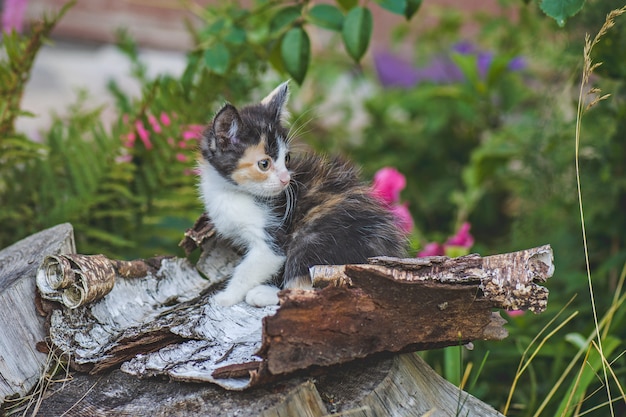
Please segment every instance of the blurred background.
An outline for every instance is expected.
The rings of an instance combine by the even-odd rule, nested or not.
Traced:
[[[165,254],[183,255],[176,244],[202,211],[196,192],[195,162],[198,133],[223,103],[245,104],[263,97],[280,82],[291,78],[291,124],[299,142],[322,153],[346,155],[361,166],[366,181],[372,181],[377,173],[394,173],[382,179],[402,192],[388,204],[400,215],[411,242],[411,256],[433,254],[462,255],[472,251],[487,255],[552,244],[557,272],[547,285],[551,292],[548,311],[540,315],[520,312],[505,314],[511,336],[503,343],[476,343],[473,352],[461,347],[423,353],[437,372],[508,415],[610,415],[607,381],[614,415],[626,415],[622,381],[626,380],[626,314],[623,291],[626,269],[626,16],[619,16],[584,58],[585,33],[595,36],[604,24],[607,13],[626,4],[617,0],[590,0],[560,18],[549,8],[578,2],[504,0],[474,1],[281,1],[261,0],[248,2],[79,0],[58,15],[66,3],[60,0],[4,0],[0,80],[0,248],[61,221],[74,224],[78,251],[128,259]],[[577,189],[576,159],[579,164],[592,293],[589,287]],[[604,379],[601,358],[591,340],[603,340],[603,354],[614,375]],[[585,78],[583,72],[588,61],[604,62]],[[579,121],[580,145],[575,141]]]

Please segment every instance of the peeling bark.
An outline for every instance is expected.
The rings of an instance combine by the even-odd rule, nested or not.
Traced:
[[[463,344],[476,340],[501,340],[507,336],[503,320],[493,308],[527,308],[538,312],[544,309],[548,291],[534,282],[544,282],[553,271],[550,246],[484,258],[474,255],[453,259],[438,257],[415,259],[375,258],[365,265],[320,266],[311,269],[315,290],[287,290],[280,293],[280,307],[254,308],[244,303],[225,308],[212,303],[211,296],[221,282],[229,277],[240,256],[228,243],[218,238],[208,223],[200,223],[203,233],[195,235],[194,239],[202,244],[203,251],[196,269],[184,259],[160,259],[158,271],[156,261],[135,261],[136,265],[147,264],[154,266],[145,277],[127,279],[120,276],[120,265],[115,266],[116,283],[110,293],[100,300],[75,309],[57,309],[52,312],[50,335],[54,345],[70,353],[75,366],[95,374],[120,365],[123,371],[141,377],[164,375],[179,381],[208,381],[229,389],[242,390],[312,367],[326,367],[385,352],[397,353]]]
[[[526,309],[539,313],[546,309],[548,290],[538,284],[547,280],[555,270],[549,245],[522,251],[485,257],[474,254],[459,258],[434,257],[414,259],[374,258],[367,265],[313,266],[311,273],[315,290],[284,290],[279,294],[280,306],[258,309],[243,303],[227,308],[216,305],[211,298],[239,261],[240,254],[216,234],[208,219],[199,219],[194,229],[186,233],[187,248],[201,245],[202,253],[196,266],[183,259],[161,257],[147,260],[125,261],[110,260],[100,256],[51,253],[41,265],[38,282],[40,293],[60,292],[48,298],[64,301],[63,292],[69,288],[80,295],[80,303],[66,305],[35,297],[38,311],[48,316],[50,348],[69,358],[74,369],[100,376],[118,366],[126,373],[143,379],[161,375],[180,382],[209,382],[234,391],[279,381],[284,385],[306,372],[331,373],[341,368],[375,363],[384,355],[462,344],[475,340],[500,340],[506,337],[505,322],[494,309]],[[344,409],[352,415],[372,416],[398,412],[384,398],[417,397],[425,399],[414,408],[422,415],[445,416],[440,411],[451,406],[452,399],[468,395],[442,382],[414,356],[401,355],[394,358],[394,367],[375,389],[369,385],[362,391],[371,393],[351,402],[355,409]],[[263,414],[269,416],[289,415],[286,410],[299,410],[300,415],[324,415],[335,410],[331,400],[321,407],[319,399],[334,395],[305,383]],[[475,400],[467,416],[498,415],[494,410]],[[115,414],[105,400],[102,415],[124,415],[125,411]],[[66,415],[87,415],[94,410],[92,402],[85,414]],[[144,380],[145,385],[155,384],[155,380]],[[410,395],[400,387],[409,387]]]

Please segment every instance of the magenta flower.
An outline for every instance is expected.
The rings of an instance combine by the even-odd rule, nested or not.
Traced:
[[[153,146],[151,142],[149,137],[149,133],[146,129],[143,124],[139,119],[135,123],[135,127],[137,134],[143,143],[146,149],[150,150]]]
[[[469,222],[464,222],[455,235],[451,237],[443,244],[435,242],[429,243],[418,253],[417,257],[432,256],[440,256],[444,255],[450,257],[455,257],[467,255],[474,243],[474,238],[469,232],[471,225]]]
[[[469,249],[473,246],[474,242],[474,238],[469,232],[471,225],[469,222],[464,222],[459,229],[455,235],[449,238],[445,245],[448,246],[457,246]]]
[[[123,146],[127,147],[128,148],[132,148],[134,145],[136,138],[136,137],[135,133],[132,132],[125,135],[125,139],[123,136]]]
[[[156,117],[152,115],[149,115],[148,117],[148,121],[152,129],[155,133],[161,133],[162,130],[160,125]]]
[[[204,126],[202,125],[188,125],[184,131],[183,130],[182,136],[185,141],[190,140],[196,140],[200,139],[203,129],[204,131]]]
[[[417,254],[417,257],[438,256],[445,256],[445,250],[443,245],[436,242],[432,242],[425,245],[423,249]]]
[[[408,204],[399,204],[401,190],[405,188],[406,184],[406,177],[394,168],[386,167],[381,169],[375,174],[372,186],[373,195],[384,203],[394,215],[398,227],[407,234],[411,233],[415,224],[408,209]]]
[[[396,168],[386,167],[381,169],[375,174],[373,182],[373,189],[376,196],[389,205],[397,203],[399,200],[400,191],[406,187],[406,179]]]
[[[160,120],[162,125],[163,124],[164,126],[168,126],[171,124],[171,120],[168,114],[164,112],[163,111],[160,115]]]
[[[395,215],[396,223],[404,233],[409,234],[411,233],[414,227],[414,222],[410,213],[408,209],[408,202],[403,204],[398,204],[391,207],[391,212]]]
[[[514,317],[520,316],[524,314],[524,311],[522,310],[509,310],[511,311],[506,311],[506,312],[509,316]]]
[[[3,31],[8,33],[14,30],[19,33],[21,33],[23,29],[24,17],[27,5],[27,0],[5,0],[2,9],[2,20],[0,28],[0,32]]]

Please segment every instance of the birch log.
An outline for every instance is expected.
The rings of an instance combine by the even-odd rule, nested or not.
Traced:
[[[504,417],[493,408],[454,386],[437,374],[416,354],[409,353],[385,358],[371,358],[327,369],[313,377],[293,376],[278,383],[243,392],[224,390],[214,385],[194,384],[158,379],[139,380],[118,370],[102,375],[76,374],[71,381],[53,387],[41,405],[38,416],[63,415],[67,417],[92,417],[97,416],[118,417],[150,415],[154,417],[191,416],[236,417],[326,417],[332,415],[358,417]]]
[[[507,336],[503,319],[493,309],[525,309],[540,313],[546,308],[548,292],[541,284],[555,272],[550,246],[481,258],[478,254],[454,259],[436,257],[417,259],[374,258],[366,265],[317,266],[311,269],[315,290],[286,290],[279,293],[280,306],[255,308],[242,303],[231,307],[221,307],[212,302],[212,295],[231,274],[241,255],[212,231],[208,218],[199,221],[193,231],[186,234],[187,250],[199,245],[203,250],[197,266],[178,258],[159,258],[126,262],[76,255],[51,257],[60,264],[70,259],[69,277],[80,270],[79,287],[87,291],[96,276],[112,276],[114,285],[77,304],[42,303],[42,310],[48,315],[49,337],[56,351],[67,354],[74,369],[88,373],[76,377],[78,388],[93,387],[77,396],[70,394],[74,381],[56,389],[41,411],[60,410],[67,415],[131,415],[150,408],[152,415],[260,415],[268,416],[305,415],[315,416],[340,411],[359,416],[416,415],[446,416],[458,414],[459,398],[468,408],[461,414],[469,416],[498,416],[496,411],[446,383],[413,354],[396,355],[391,359],[380,359],[386,355],[465,343],[475,339],[499,340]],[[154,376],[166,376],[184,397],[169,396],[158,407],[151,402],[161,383]],[[210,396],[198,403],[198,395],[216,390],[202,385],[189,386],[186,382],[210,382],[234,393]],[[357,396],[347,386],[332,384],[363,372]],[[120,392],[115,377],[136,388],[136,396]],[[268,402],[251,402],[260,389],[236,392],[263,385]],[[55,275],[60,269],[43,263],[40,270]],[[49,252],[44,248],[34,263],[33,270]],[[328,384],[314,383],[305,375],[317,375],[316,379]],[[381,377],[375,384],[367,379],[375,374]],[[35,278],[34,270],[30,274],[31,289]],[[103,270],[99,270],[86,265],[103,265]],[[2,323],[3,328],[11,329],[11,323]],[[189,409],[204,411],[190,414]]]
[[[4,402],[7,397],[15,395],[23,396],[31,390],[39,379],[46,362],[46,355],[36,350],[36,343],[47,336],[43,318],[37,314],[34,302],[36,292],[35,281],[36,271],[46,254],[63,254],[75,252],[75,248],[72,225],[65,223],[37,233],[0,251],[0,332],[0,403]]]
[[[163,374],[177,381],[211,382],[231,390],[243,390],[313,367],[327,367],[386,352],[397,353],[468,343],[473,340],[500,340],[506,337],[505,322],[493,309],[522,308],[540,312],[546,307],[548,291],[537,283],[545,281],[554,271],[550,246],[484,258],[474,255],[453,259],[438,257],[418,259],[375,258],[365,265],[318,266],[311,269],[315,290],[287,290],[280,293],[280,307],[255,308],[243,303],[230,307],[220,307],[210,299],[220,283],[229,277],[241,256],[203,223],[204,236],[193,237],[204,249],[196,269],[186,259],[163,259],[159,267],[141,278],[126,279],[118,275],[110,293],[100,300],[74,309],[62,308],[51,310],[50,337],[54,345],[71,356],[75,369],[98,373],[120,366],[123,371],[144,378]]]

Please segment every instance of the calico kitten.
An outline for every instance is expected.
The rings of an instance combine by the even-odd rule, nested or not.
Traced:
[[[357,169],[345,162],[308,154],[290,157],[289,146],[289,131],[282,124],[289,92],[287,83],[283,83],[259,103],[238,109],[228,103],[219,111],[204,132],[201,142],[200,189],[207,213],[219,233],[244,249],[245,255],[224,290],[216,294],[215,301],[224,306],[232,305],[244,300],[251,305],[260,306],[278,304],[277,288],[310,287],[309,269],[312,265],[362,263],[369,257],[383,255],[402,257],[405,253],[405,238],[396,226],[391,213],[372,194],[370,188],[359,180]]]

